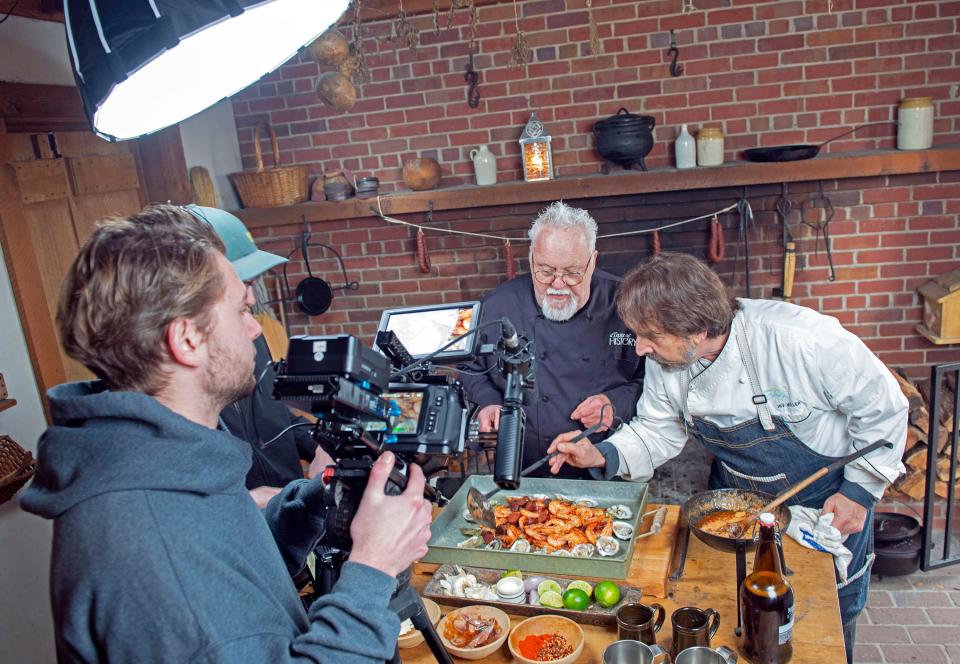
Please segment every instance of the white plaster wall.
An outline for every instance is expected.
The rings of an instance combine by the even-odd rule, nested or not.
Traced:
[[[207,169],[213,179],[218,207],[229,210],[240,209],[239,200],[227,175],[243,170],[231,100],[226,99],[180,123],[180,130],[188,172],[195,166],[201,166]]]
[[[52,529],[50,522],[22,511],[17,503],[18,495],[0,506],[0,631],[0,662],[23,664],[45,664],[55,662],[53,626],[49,600],[49,571]],[[36,455],[37,439],[46,426],[39,393],[28,354],[7,268],[0,248],[0,346],[3,350],[0,365],[10,396],[18,401],[16,406],[0,413],[0,433],[8,435]]]
[[[75,81],[68,55],[64,24],[55,22],[37,20],[15,16],[11,16],[0,27],[0,81],[56,85],[74,85]]]

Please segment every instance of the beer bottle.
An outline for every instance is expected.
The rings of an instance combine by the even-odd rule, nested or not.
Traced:
[[[782,571],[775,529],[775,518],[773,514],[765,513],[760,515],[760,530],[753,570],[744,580],[740,590],[743,632],[743,648],[748,660],[754,664],[784,664],[792,658],[792,637],[794,610],[794,594]]]

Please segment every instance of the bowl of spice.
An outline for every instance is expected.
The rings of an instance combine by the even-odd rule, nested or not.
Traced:
[[[450,654],[460,658],[473,660],[485,658],[501,647],[507,638],[510,627],[510,620],[506,613],[492,606],[472,605],[455,610],[443,617],[437,627],[438,634],[443,645]]]
[[[581,654],[584,646],[584,634],[582,629],[576,622],[564,617],[553,615],[542,615],[529,618],[518,624],[511,632],[508,641],[508,647],[515,658],[525,664],[536,664],[540,662],[550,662],[554,664],[571,664],[577,660]]]

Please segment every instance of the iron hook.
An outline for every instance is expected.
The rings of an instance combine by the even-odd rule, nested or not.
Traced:
[[[674,30],[670,29],[670,46],[668,50],[668,56],[673,58],[668,68],[672,77],[678,77],[682,75],[684,70],[684,66],[678,64],[679,51],[676,42]]]

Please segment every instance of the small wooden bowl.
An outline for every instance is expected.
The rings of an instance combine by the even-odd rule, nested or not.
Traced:
[[[424,641],[424,636],[419,630],[415,629],[397,638],[399,648],[403,649],[415,647]],[[428,598],[421,598],[431,623],[435,626],[440,619],[441,611],[439,606],[432,600]]]
[[[583,630],[576,622],[561,616],[547,614],[529,618],[518,624],[509,635],[508,646],[513,657],[524,664],[545,664],[536,660],[527,659],[520,654],[519,642],[528,636],[555,633],[562,635],[574,649],[572,653],[562,658],[551,660],[549,664],[571,664],[579,658],[583,651],[585,640]]]
[[[510,629],[510,620],[506,613],[499,609],[491,606],[477,605],[471,605],[450,612],[437,624],[437,631],[441,642],[450,654],[463,659],[475,660],[484,658],[491,654],[501,647],[508,636]],[[477,648],[467,649],[454,646],[444,637],[444,628],[447,620],[461,611],[471,616],[480,616],[484,618],[493,618],[500,624],[501,634],[496,640]]]

